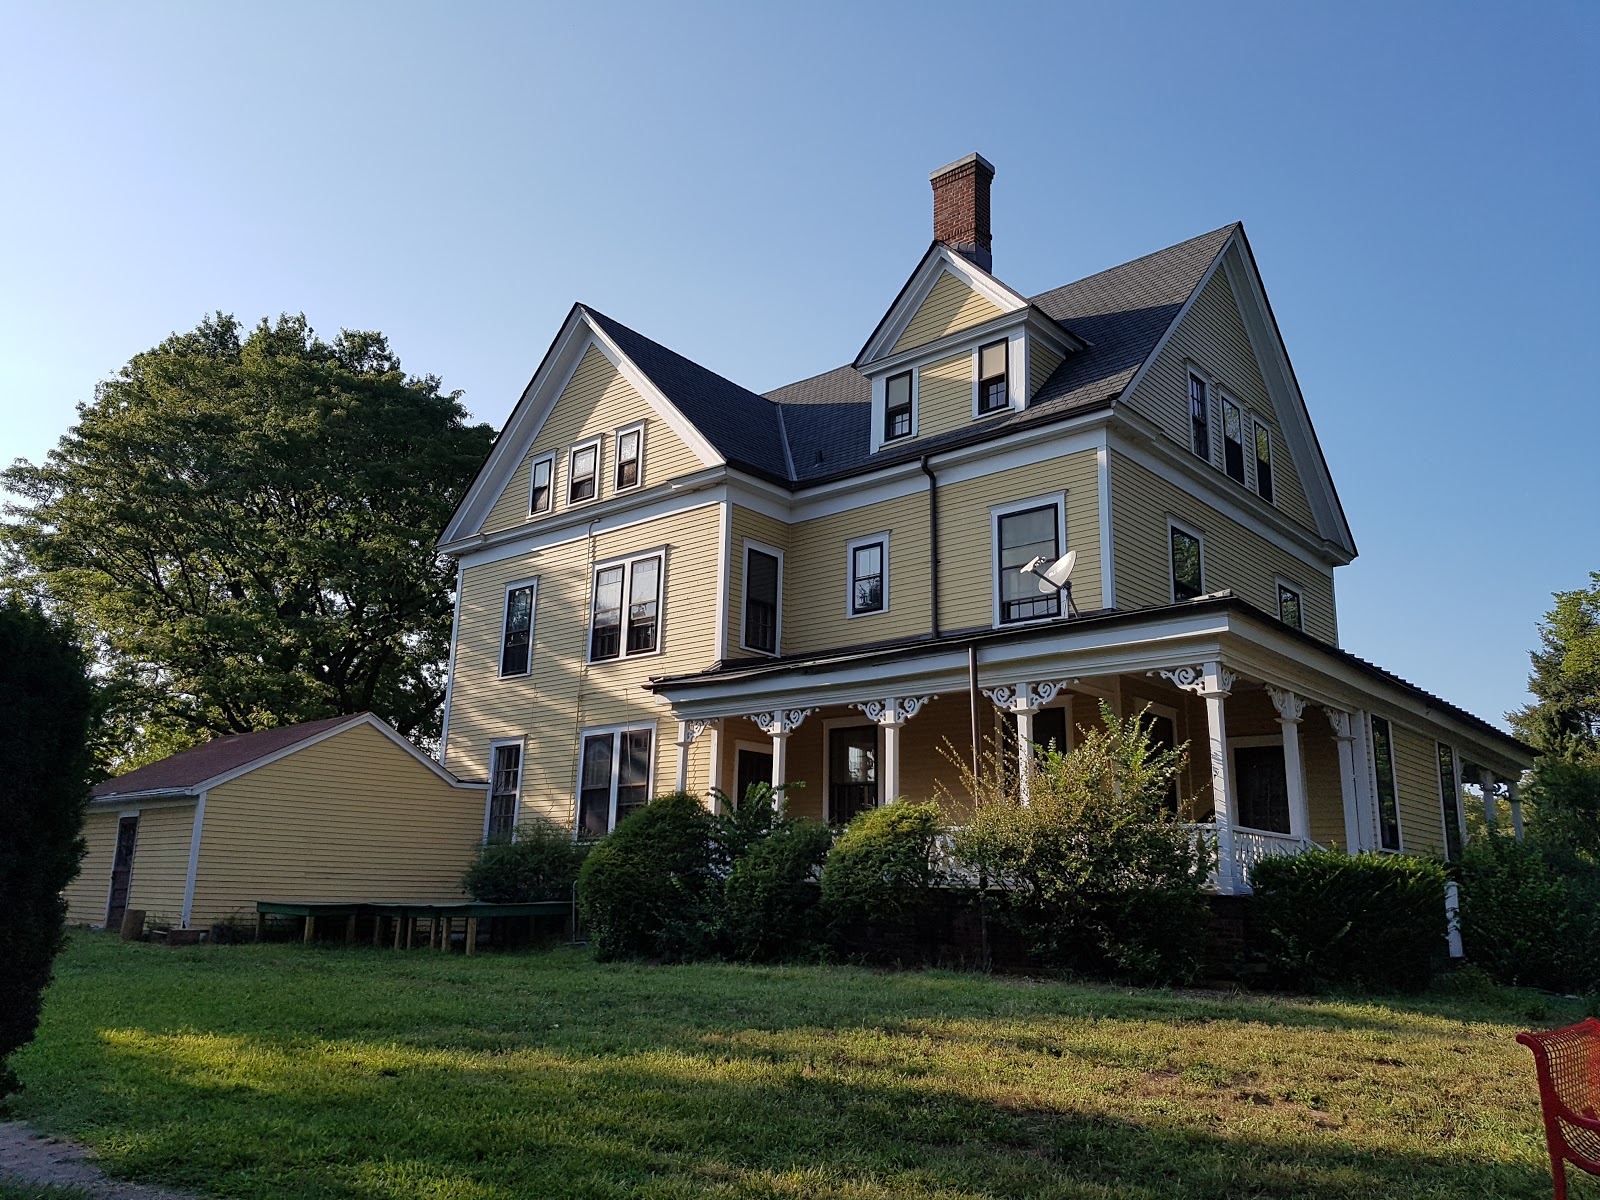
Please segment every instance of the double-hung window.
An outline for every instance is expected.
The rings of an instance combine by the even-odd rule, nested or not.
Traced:
[[[1225,397],[1222,401],[1224,465],[1226,474],[1242,485],[1245,481],[1245,475],[1243,415],[1238,405]]]
[[[533,461],[531,468],[530,503],[530,515],[539,515],[552,511],[553,500],[554,455],[547,455]]]
[[[589,660],[595,662],[652,653],[658,649],[661,601],[662,555],[654,554],[598,568],[594,577]]]
[[[782,558],[776,551],[746,544],[745,555],[743,625],[741,643],[745,648],[769,654],[777,654],[780,641],[781,611],[780,607]]]
[[[851,617],[884,612],[888,607],[888,535],[877,535],[849,543],[850,600],[847,616]]]
[[[590,731],[583,736],[579,768],[577,819],[577,835],[585,839],[602,837],[631,813],[649,802],[653,740],[653,729],[646,728]]]
[[[1200,536],[1174,524],[1169,526],[1170,557],[1173,601],[1177,602],[1192,599],[1203,594],[1203,550]]]
[[[1396,776],[1392,730],[1386,719],[1373,715],[1371,724],[1374,775],[1381,847],[1386,850],[1399,851],[1401,847]]]
[[[639,424],[618,431],[615,437],[616,453],[614,480],[614,490],[619,492],[636,486],[640,483],[642,472],[644,426]]]
[[[1062,507],[1059,501],[1051,501],[995,512],[996,569],[998,582],[998,622],[1003,625],[1060,615],[1061,595],[1056,590],[1040,591],[1040,575],[1022,572],[1022,567],[1037,558],[1043,558],[1047,566],[1062,555]]]
[[[886,442],[912,435],[913,429],[913,375],[908,371],[891,377],[885,383],[884,427],[882,440]]]
[[[1009,407],[1008,384],[1008,341],[1000,340],[980,347],[978,354],[978,398],[977,407],[979,414],[993,413]]]
[[[1209,433],[1209,403],[1207,393],[1207,386],[1204,380],[1192,374],[1189,377],[1189,392],[1191,419],[1192,451],[1198,457],[1210,461],[1211,455]]]
[[[1294,628],[1303,630],[1303,614],[1301,596],[1298,590],[1280,581],[1277,586],[1278,598],[1279,620]]]
[[[1254,432],[1254,446],[1256,465],[1256,489],[1259,496],[1269,503],[1273,502],[1274,494],[1272,460],[1272,446],[1270,428],[1257,419],[1253,424]]]
[[[485,824],[485,839],[503,840],[510,837],[514,831],[522,768],[523,746],[519,742],[495,745],[492,750],[491,777]]]
[[[512,585],[506,590],[500,668],[501,677],[528,675],[531,659],[531,637],[537,588],[537,581]]]
[[[1437,743],[1441,797],[1441,813],[1445,836],[1447,859],[1454,861],[1461,857],[1463,847],[1461,800],[1456,758],[1453,748],[1445,743]]]
[[[573,448],[569,457],[568,486],[568,504],[577,504],[596,498],[600,444],[598,439]]]

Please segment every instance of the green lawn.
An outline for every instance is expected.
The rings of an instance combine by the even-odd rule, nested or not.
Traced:
[[[226,1196],[495,1198],[651,1196],[916,1197],[1547,1197],[1550,1192],[1530,1056],[1511,1040],[1517,1028],[1577,1019],[1579,1010],[1519,992],[1356,1003],[1131,990],[931,973],[884,974],[855,969],[602,966],[576,951],[466,957],[291,945],[164,948],[79,933],[60,962],[39,1040],[19,1057],[27,1089],[12,1105],[17,1116],[93,1144],[112,1173]]]

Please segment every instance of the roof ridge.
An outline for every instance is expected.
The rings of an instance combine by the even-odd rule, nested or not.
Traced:
[[[1145,261],[1217,235],[1242,229],[1242,222],[1235,221],[1228,224],[1110,266],[1076,279],[1060,284],[1028,297],[1030,304],[1042,297],[1087,283],[1101,276],[1134,266]]]

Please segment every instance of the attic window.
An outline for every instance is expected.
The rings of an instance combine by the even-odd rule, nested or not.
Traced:
[[[1195,455],[1210,462],[1209,423],[1209,407],[1206,384],[1203,380],[1193,375],[1189,376],[1189,388],[1191,416],[1192,450]]]
[[[553,456],[548,455],[533,462],[531,469],[530,515],[536,515],[551,512],[553,494]]]
[[[979,351],[978,413],[985,414],[999,411],[1009,407],[1007,380],[1008,354],[1008,341],[1000,340],[981,347]]]
[[[1259,421],[1254,421],[1254,434],[1256,465],[1256,482],[1257,492],[1263,500],[1272,503],[1274,496],[1272,466],[1272,448],[1270,428]]]
[[[1225,397],[1222,402],[1224,447],[1224,467],[1226,474],[1240,484],[1245,484],[1245,471],[1243,441],[1243,416],[1238,406]]]
[[[569,464],[569,504],[577,504],[594,499],[597,492],[597,477],[599,444],[597,440],[574,448],[571,453]]]
[[[912,435],[913,426],[912,372],[906,372],[890,377],[886,382],[883,442]]]

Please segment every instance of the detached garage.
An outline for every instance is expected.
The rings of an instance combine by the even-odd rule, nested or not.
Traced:
[[[335,901],[459,901],[461,877],[485,831],[485,785],[462,783],[377,717],[369,713],[220,738],[97,785],[84,826],[88,847],[79,876],[67,890],[70,922],[117,928],[126,909],[143,909],[148,920],[189,928],[230,919],[252,922],[258,900]]]

